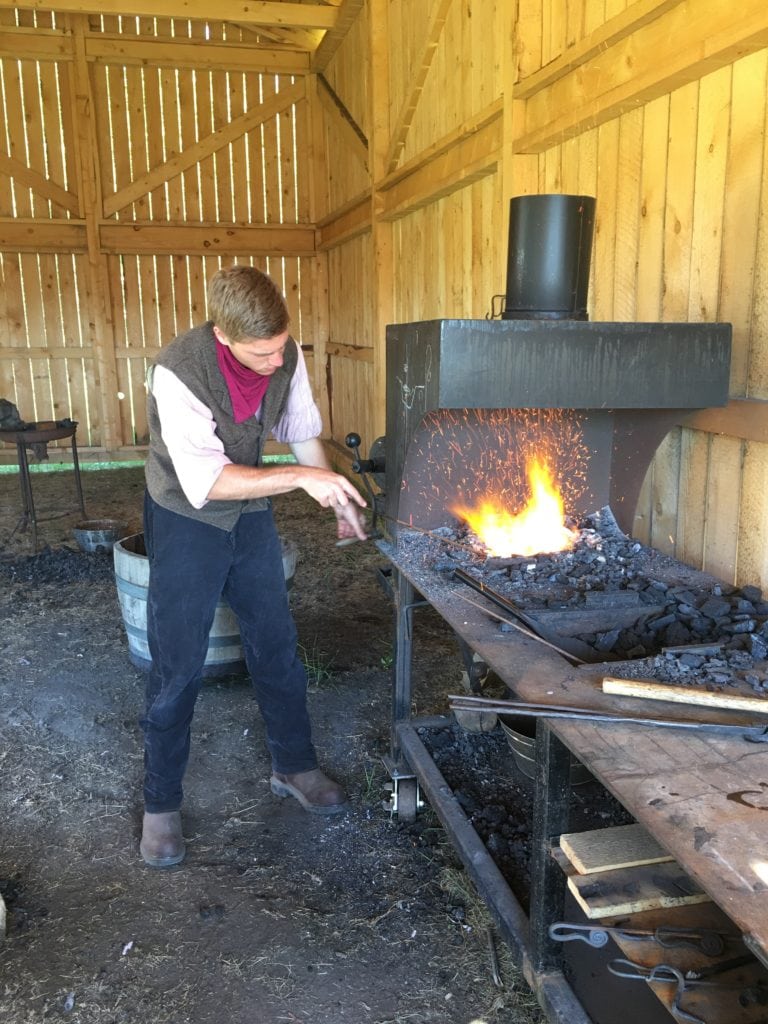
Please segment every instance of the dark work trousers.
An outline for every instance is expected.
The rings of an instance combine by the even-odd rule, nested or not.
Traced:
[[[191,723],[200,685],[216,604],[222,595],[238,619],[245,658],[265,726],[274,771],[289,774],[310,770],[317,766],[306,702],[307,675],[297,653],[297,634],[289,607],[280,545],[271,510],[244,513],[231,533],[164,509],[146,493],[144,509],[144,532],[150,567],[147,612],[148,643],[152,662],[148,678],[146,710],[141,722],[145,738],[145,811],[156,813],[179,810],[183,797],[182,782],[189,756]]]

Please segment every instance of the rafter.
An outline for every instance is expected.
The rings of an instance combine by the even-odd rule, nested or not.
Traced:
[[[363,7],[365,0],[342,0],[338,10],[338,15],[336,23],[333,28],[326,32],[316,51],[312,63],[311,70],[320,73],[325,70]]]
[[[69,13],[191,19],[193,20],[242,22],[251,25],[266,25],[329,30],[335,27],[338,15],[336,7],[323,4],[295,3],[288,0],[221,0],[212,8],[192,0],[43,0],[19,0],[11,5],[2,5],[22,10],[55,10],[60,13]]]

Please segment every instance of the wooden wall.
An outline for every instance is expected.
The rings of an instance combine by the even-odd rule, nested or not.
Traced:
[[[734,325],[731,402],[726,409],[700,413],[665,440],[648,475],[638,511],[636,533],[662,549],[731,581],[768,583],[768,163],[766,159],[766,86],[768,71],[768,8],[754,0],[732,7],[715,0],[519,0],[516,6],[490,0],[367,0],[354,47],[339,50],[327,73],[335,76],[342,100],[350,109],[363,100],[351,70],[366,44],[370,187],[361,191],[358,177],[341,186],[347,161],[329,151],[326,171],[334,176],[336,211],[331,204],[319,237],[329,254],[330,342],[350,346],[334,357],[334,402],[353,403],[363,359],[374,383],[374,402],[356,424],[368,442],[383,428],[382,328],[386,322],[446,316],[482,317],[505,286],[507,204],[513,194],[573,191],[597,196],[597,218],[590,293],[592,320],[729,321]],[[359,300],[369,311],[367,319],[336,311],[362,255],[374,275]],[[351,422],[339,411],[334,422]],[[372,335],[356,333],[369,323]]]
[[[142,17],[90,14],[81,0],[59,0],[69,13],[38,14],[36,0],[24,0],[0,10],[1,100],[6,130],[0,142],[1,395],[16,401],[25,418],[77,417],[91,452],[135,451],[146,439],[142,386],[145,363],[171,335],[204,315],[203,280],[221,260],[253,260],[276,276],[287,293],[297,335],[307,348],[332,450],[340,455],[346,433],[357,429],[367,445],[384,429],[384,331],[389,322],[448,316],[484,317],[505,285],[508,198],[538,192],[585,192],[598,197],[590,298],[592,320],[729,320],[735,331],[730,403],[726,409],[704,411],[666,439],[647,478],[635,525],[641,538],[730,580],[768,583],[768,259],[766,113],[768,10],[760,0],[632,0],[335,0],[301,5],[270,0],[242,17],[276,20],[274,26],[187,21],[182,0],[159,0],[164,17]],[[284,28],[305,11],[309,28]]]
[[[222,262],[251,262],[268,271],[285,291],[297,340],[305,341],[312,370],[312,339],[324,317],[325,294],[313,286],[318,275],[310,205],[310,132],[306,82],[309,54],[281,47],[266,48],[254,27],[174,18],[57,14],[0,8],[0,102],[6,130],[0,139],[0,301],[0,396],[15,402],[24,420],[77,419],[79,445],[87,452],[118,452],[147,444],[144,372],[162,344],[205,317],[205,282]],[[321,295],[322,312],[312,297]]]

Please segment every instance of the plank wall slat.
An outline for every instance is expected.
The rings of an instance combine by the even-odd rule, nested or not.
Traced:
[[[642,159],[643,114],[639,109],[623,115],[619,120],[618,159],[618,169],[616,193],[616,247],[613,289],[613,320],[632,323],[636,318],[637,292],[637,265],[639,257],[639,241],[641,212],[640,183]]]
[[[758,233],[763,186],[766,107],[766,92],[768,88],[768,54],[764,51],[744,58],[733,65],[731,113],[726,178],[720,289],[718,318],[733,325],[733,343],[731,365],[731,395],[746,395],[752,340],[752,315],[755,299],[755,274],[757,262]]]
[[[768,328],[768,111],[767,109],[763,140],[763,169],[761,197],[757,213],[758,226],[756,259],[751,324],[751,340],[750,357],[747,384],[747,392],[750,397],[762,399],[768,398]]]
[[[735,583],[737,572],[738,530],[740,507],[742,463],[744,443],[739,439],[713,435],[710,446],[709,485],[706,497],[706,531],[702,568],[729,583]]]
[[[745,442],[741,491],[741,523],[738,539],[738,577],[740,582],[768,580],[768,518],[765,514],[764,502],[768,489],[768,445],[757,442]]]
[[[693,83],[673,92],[670,97],[669,140],[667,155],[667,176],[662,317],[663,321],[686,321],[688,312],[690,287],[690,255],[692,242],[693,200],[695,175],[696,133],[699,99],[698,83]]]
[[[616,238],[618,212],[616,202],[618,183],[618,170],[620,123],[618,118],[600,126],[598,130],[598,174],[596,186],[595,248],[593,261],[594,269],[592,277],[594,319],[610,321],[614,319],[614,292],[616,257]]]
[[[712,321],[717,319],[722,245],[724,195],[727,163],[732,71],[729,66],[704,77],[700,83],[695,192],[693,210],[693,233],[691,241],[691,256],[692,272],[688,314],[690,320]]]

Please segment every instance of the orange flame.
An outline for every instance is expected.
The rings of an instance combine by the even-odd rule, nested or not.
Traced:
[[[565,526],[563,500],[553,481],[549,468],[536,457],[526,467],[531,495],[527,504],[517,516],[505,509],[498,498],[491,496],[483,498],[476,507],[453,506],[451,511],[466,522],[471,530],[485,546],[489,555],[504,558],[567,550],[573,547],[578,534]]]

